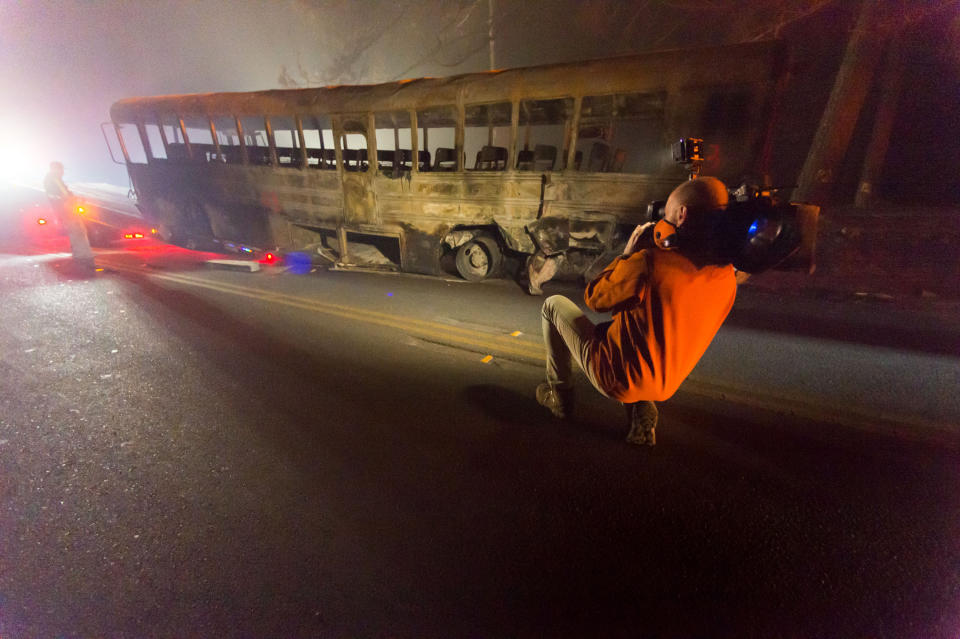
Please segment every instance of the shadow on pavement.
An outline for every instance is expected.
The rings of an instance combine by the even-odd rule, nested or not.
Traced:
[[[489,418],[508,424],[538,425],[546,421],[551,427],[588,432],[605,440],[618,441],[625,437],[627,429],[620,404],[603,398],[591,388],[584,388],[579,384],[577,390],[577,400],[572,416],[565,420],[557,420],[544,408],[537,404],[532,386],[526,394],[513,388],[488,384],[480,384],[467,387],[464,392],[465,399],[475,410]]]

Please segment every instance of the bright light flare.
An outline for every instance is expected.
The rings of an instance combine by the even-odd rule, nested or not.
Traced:
[[[0,145],[0,182],[8,182],[16,184],[40,185],[49,168],[50,158],[46,156],[47,151],[34,134],[37,129],[21,119],[0,115],[0,135],[3,141]]]
[[[47,224],[47,220],[43,218],[39,218],[37,221],[37,224],[42,226],[43,225]]]

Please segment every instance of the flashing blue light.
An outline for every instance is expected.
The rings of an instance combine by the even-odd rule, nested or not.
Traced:
[[[288,272],[295,274],[305,274],[310,272],[312,268],[311,258],[308,254],[301,252],[293,252],[284,255],[284,261],[288,268]]]
[[[240,251],[247,253],[252,253],[253,251],[253,250],[247,247],[241,247]]]
[[[754,220],[748,230],[748,235],[751,237],[755,236],[758,230],[758,221],[760,220]]]
[[[388,297],[392,297],[393,295],[393,293],[392,292],[388,292],[387,295]]]

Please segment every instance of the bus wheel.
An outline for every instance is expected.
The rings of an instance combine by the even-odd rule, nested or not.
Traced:
[[[456,254],[456,265],[458,273],[465,279],[469,281],[479,281],[495,275],[499,271],[502,261],[502,253],[495,239],[485,235],[478,235],[471,240],[460,246]]]

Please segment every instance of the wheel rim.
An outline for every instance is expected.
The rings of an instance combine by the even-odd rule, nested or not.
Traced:
[[[468,249],[469,260],[471,267],[479,272],[486,272],[489,267],[489,259],[483,247],[479,245],[476,245]]]
[[[466,258],[464,266],[473,274],[479,276],[485,276],[489,270],[489,257],[484,247],[476,242],[472,241],[464,249]]]

